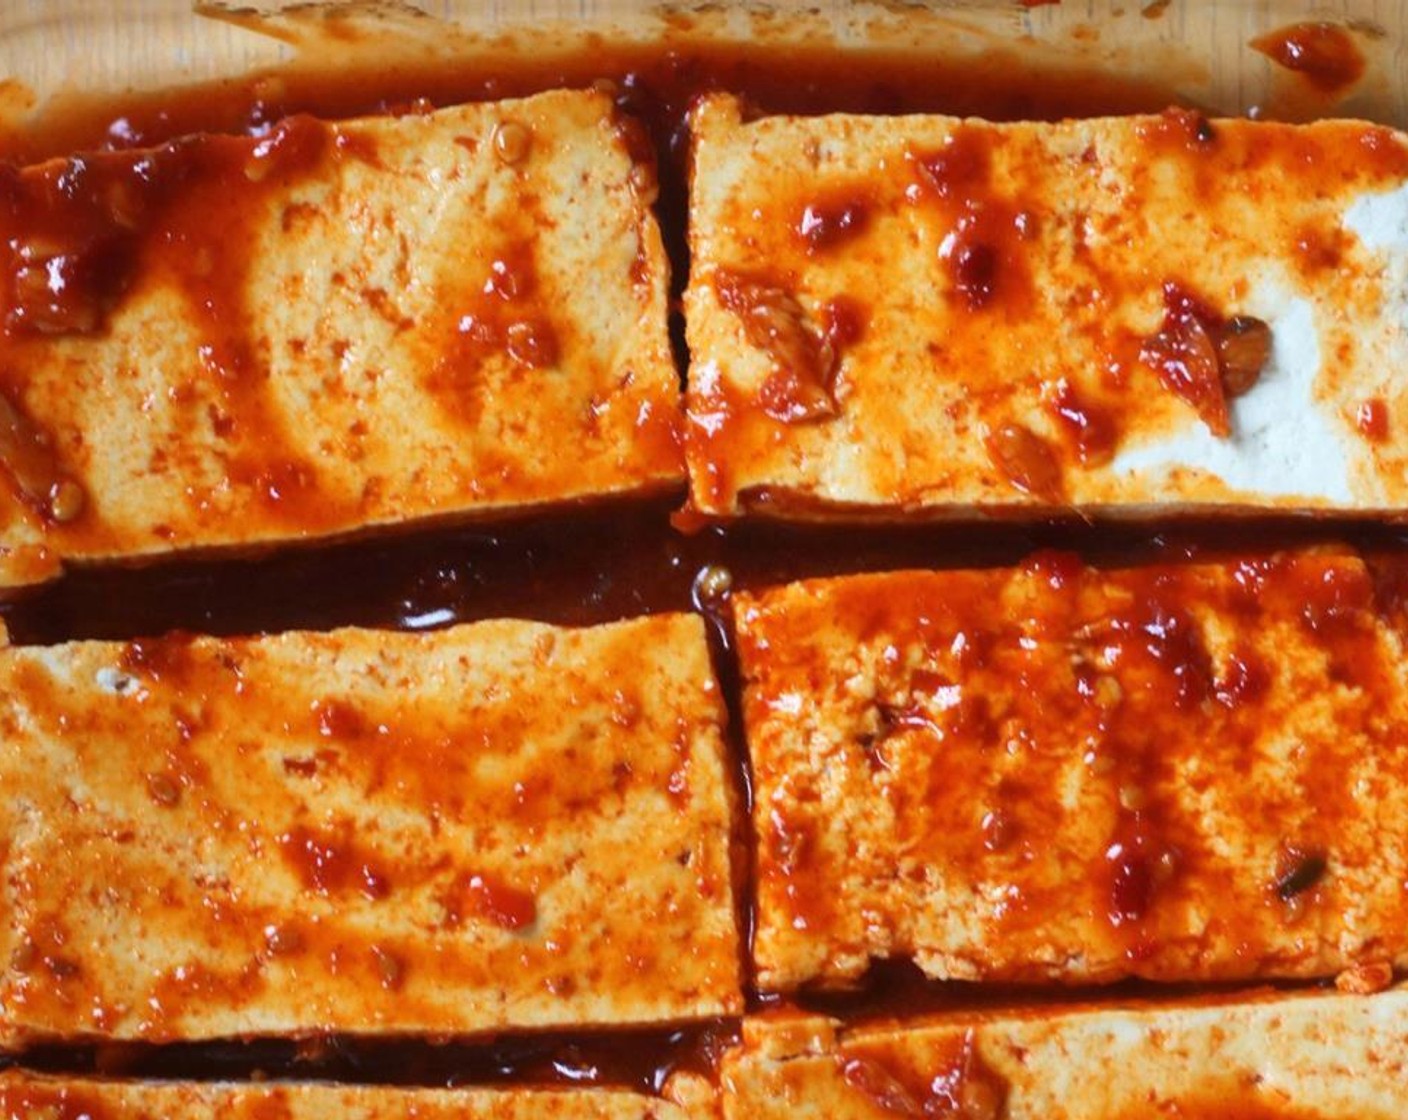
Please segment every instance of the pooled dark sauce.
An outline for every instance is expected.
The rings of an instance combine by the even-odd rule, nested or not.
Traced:
[[[1372,555],[1394,555],[1408,545],[1408,530],[1378,523],[1281,518],[1234,521],[1181,520],[1153,526],[1073,520],[855,528],[757,523],[679,533],[669,522],[683,496],[650,502],[605,504],[514,522],[290,551],[255,558],[169,561],[138,569],[82,569],[0,606],[12,643],[33,645],[85,639],[122,640],[176,630],[230,635],[357,625],[422,631],[489,618],[514,617],[565,625],[589,625],[642,614],[697,609],[696,579],[707,566],[727,569],[733,590],[866,571],[1008,566],[1042,549],[1070,552],[1099,567],[1247,555],[1324,543],[1348,544]],[[725,605],[707,604],[723,669],[732,669]]]
[[[699,609],[706,614],[730,717],[730,744],[739,792],[737,869],[746,976],[753,919],[750,772],[741,730],[739,673],[731,642],[727,591],[802,578],[879,570],[1007,565],[1041,549],[1064,549],[1102,566],[1244,554],[1322,542],[1347,543],[1386,558],[1404,553],[1403,530],[1363,523],[1185,521],[1159,527],[1073,521],[851,529],[749,525],[680,533],[669,520],[683,499],[601,504],[500,524],[401,533],[380,539],[241,559],[173,560],[135,570],[80,570],[0,607],[14,642],[39,644],[86,638],[124,639],[176,630],[229,634],[353,625],[425,630],[496,616],[585,625],[650,612]],[[950,64],[912,56],[857,54],[840,64],[834,51],[810,48],[782,55],[763,47],[601,50],[544,62],[510,58],[408,70],[252,78],[186,94],[145,95],[68,109],[0,139],[0,147],[17,163],[85,149],[138,147],[204,129],[260,133],[295,111],[338,118],[425,102],[440,105],[610,79],[622,108],[645,122],[661,167],[660,215],[679,290],[685,275],[684,115],[695,95],[709,89],[737,90],[763,111],[969,112],[992,118],[1053,118],[1164,109],[1176,97],[1157,82],[1042,70],[1004,52]],[[713,1072],[719,1051],[737,1036],[737,1021],[721,1020],[669,1030],[583,1031],[440,1044],[411,1039],[220,1042],[170,1046],[47,1046],[24,1054],[20,1063],[41,1070],[165,1078],[232,1079],[265,1076],[431,1085],[495,1084],[620,1085],[657,1093],[672,1071]],[[851,1020],[1110,997],[1218,996],[1222,990],[1130,985],[1096,991],[937,983],[900,961],[877,965],[853,991],[783,997],[749,986],[750,1011],[789,1004]]]
[[[283,1079],[406,1086],[434,1086],[551,1084],[612,1086],[659,1094],[669,1076],[678,1073],[712,1074],[718,1053],[737,1038],[731,1023],[708,1023],[671,1029],[626,1031],[618,1034],[518,1036],[478,1042],[402,1039],[370,1040],[338,1036],[297,1041],[285,1040],[224,1041],[167,1045],[42,1046],[25,1055],[24,1067],[46,1072],[162,1080],[179,1079],[220,1080]]]
[[[343,68],[333,73],[295,70],[222,82],[187,92],[138,93],[79,103],[61,103],[23,127],[0,132],[0,149],[21,163],[91,149],[141,147],[198,131],[261,132],[286,116],[305,111],[326,118],[522,96],[547,89],[613,83],[624,106],[643,121],[655,142],[682,155],[687,141],[683,117],[698,94],[716,89],[742,93],[760,110],[785,113],[861,112],[890,113],[933,111],[1000,119],[1046,119],[1161,110],[1177,99],[1174,87],[1150,77],[1123,77],[1035,63],[1018,49],[997,49],[972,56],[945,58],[940,66],[924,52],[848,51],[839,65],[837,49],[820,46],[789,46],[784,50],[763,43],[723,44],[696,42],[675,45],[591,46],[577,53],[484,56],[437,62],[430,68],[407,65]]]

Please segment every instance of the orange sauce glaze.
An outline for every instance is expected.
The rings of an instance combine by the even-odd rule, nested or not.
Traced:
[[[17,165],[80,151],[137,149],[204,130],[263,135],[288,116],[304,112],[327,118],[424,109],[458,103],[514,97],[559,87],[586,87],[605,80],[614,84],[620,109],[643,122],[661,171],[658,211],[680,288],[688,263],[684,240],[687,110],[696,97],[709,90],[739,91],[761,110],[776,112],[944,112],[1013,120],[1159,110],[1177,98],[1172,88],[1149,78],[1126,78],[1025,64],[1019,52],[999,50],[939,66],[920,54],[878,52],[850,54],[840,67],[833,49],[812,46],[790,47],[785,56],[764,45],[623,46],[611,48],[599,43],[586,50],[558,57],[492,56],[417,66],[253,75],[179,93],[170,91],[69,102],[0,133],[0,152]]]
[[[848,319],[854,326],[847,343],[865,342],[864,324],[896,321],[898,314],[920,314],[919,341],[944,346],[943,368],[971,370],[969,399],[994,425],[986,454],[1014,489],[1060,505],[1078,472],[1106,464],[1123,439],[1149,422],[1148,391],[1154,386],[1181,399],[1219,436],[1229,435],[1228,399],[1249,390],[1265,361],[1265,354],[1242,370],[1232,332],[1247,325],[1266,326],[1243,315],[1238,292],[1194,292],[1182,276],[1151,275],[1149,267],[1111,250],[1096,250],[1075,239],[1071,261],[1036,240],[1068,218],[1069,161],[1027,140],[970,122],[955,126],[946,143],[906,151],[881,169],[849,183],[847,171],[816,182],[807,176],[775,186],[746,214],[739,211],[743,233],[730,245],[766,265],[750,278],[773,310],[771,345],[738,303],[726,254],[712,282],[721,305],[742,321],[749,344],[768,353],[775,370],[750,399],[721,383],[716,399],[694,404],[697,422],[688,425],[689,463],[710,480],[711,496],[729,501],[731,465],[770,455],[786,434],[778,425],[821,422],[844,411],[829,397],[843,347],[833,342],[829,324],[810,323],[798,297],[817,281],[816,261],[836,252],[845,264],[863,260],[871,224],[900,215],[922,223],[938,246],[937,270],[946,289],[931,324],[923,312],[901,312],[915,298],[909,279],[844,291]],[[1199,113],[1172,107],[1135,130],[1140,157],[1148,162],[1129,173],[1126,193],[1133,214],[1158,207],[1166,176],[1185,186],[1191,203],[1215,226],[1226,218],[1228,197],[1275,214],[1286,198],[1346,198],[1359,191],[1385,190],[1408,174],[1408,152],[1378,125],[1315,135],[1292,127],[1220,128]],[[999,423],[1017,410],[1009,402],[1027,390],[1005,371],[1023,368],[1022,347],[1066,330],[1103,357],[1103,369],[1081,388],[1064,379],[1043,382],[1041,395],[1061,437],[1051,442],[1020,423]],[[1340,267],[1343,232],[1336,216],[1281,233],[1293,248],[1294,267],[1322,281]],[[1047,299],[1049,289],[1097,301],[1115,318],[1142,299],[1161,295],[1166,310],[1162,329],[1146,338],[1104,318],[1070,314],[1069,305]],[[744,488],[743,506],[803,508],[810,498],[768,488]],[[1384,402],[1365,403],[1359,427],[1367,441],[1381,441],[1389,420]],[[924,487],[904,480],[879,485],[894,504],[923,501]],[[887,361],[881,350],[856,355],[861,370]],[[829,408],[811,406],[816,387],[824,387]],[[790,339],[812,340],[812,345],[777,345]]]
[[[249,331],[245,298],[253,225],[264,211],[266,194],[318,173],[330,160],[350,158],[333,143],[330,128],[306,115],[283,120],[261,137],[197,136],[136,153],[96,152],[54,161],[20,172],[8,165],[0,172],[0,239],[11,248],[5,272],[7,314],[0,328],[0,389],[12,404],[20,398],[30,354],[55,334],[102,332],[107,311],[147,277],[170,276],[184,295],[199,334],[199,354],[213,384],[219,386],[220,414],[214,421],[216,434],[231,442],[230,480],[257,493],[261,511],[281,522],[315,529],[331,512],[315,490],[313,467],[289,450],[265,389],[268,376]],[[67,538],[103,532],[81,512],[65,530]],[[29,494],[28,500],[41,501],[49,494]]]
[[[1153,565],[1107,577],[1084,568],[1071,553],[1034,554],[1021,573],[902,574],[888,577],[883,593],[842,585],[816,614],[810,602],[762,608],[744,653],[757,687],[749,718],[761,724],[800,681],[833,679],[851,646],[812,645],[818,625],[853,640],[862,673],[874,673],[880,732],[860,742],[871,766],[898,775],[882,797],[894,808],[893,848],[867,831],[862,846],[913,858],[964,883],[998,881],[1014,905],[1001,909],[972,955],[997,978],[1030,975],[1028,965],[1085,915],[1106,920],[1109,942],[1082,926],[1092,974],[1108,975],[1107,959],[1124,961],[1112,971],[1173,980],[1188,968],[1186,906],[1218,912],[1207,924],[1214,945],[1195,966],[1206,976],[1236,976],[1243,956],[1271,956],[1285,941],[1264,908],[1313,900],[1340,838],[1363,814],[1353,783],[1344,780],[1345,755],[1316,747],[1308,730],[1293,789],[1226,792],[1249,835],[1281,841],[1275,867],[1230,878],[1216,844],[1189,811],[1177,782],[1188,757],[1206,760],[1212,774],[1235,775],[1254,767],[1264,723],[1278,714],[1263,698],[1285,673],[1253,639],[1269,626],[1291,625],[1288,644],[1326,659],[1330,679],[1362,692],[1364,709],[1344,708],[1392,768],[1401,728],[1377,723],[1394,706],[1396,686],[1385,678],[1384,650],[1368,620],[1383,609],[1372,576],[1359,565],[1316,556],[1245,560],[1215,571]],[[760,837],[759,893],[777,924],[807,930],[824,944],[848,946],[856,908],[886,906],[864,891],[870,875],[900,877],[908,872],[854,851],[840,856],[809,832],[819,819],[804,766],[774,737],[758,782],[773,800]],[[1088,802],[1073,816],[1048,792],[1063,787],[1071,752],[1085,749],[1088,766],[1119,792],[1107,821]],[[1211,613],[1238,635],[1217,669],[1197,617]],[[1071,879],[1070,833],[1103,828],[1095,855]],[[1023,764],[1009,771],[992,760],[1002,734],[1023,737]],[[1317,792],[1314,817],[1293,827],[1301,782]],[[849,766],[838,754],[827,759],[835,783]],[[1060,850],[1065,874],[1053,874],[1045,850]],[[896,652],[877,663],[868,656],[879,640]],[[785,970],[787,949],[770,950]],[[1018,619],[1003,611],[1021,601]],[[905,657],[921,649],[917,667]]]
[[[181,560],[138,571],[75,572],[55,585],[0,606],[0,613],[17,641],[48,642],[87,637],[123,638],[184,628],[225,634],[355,624],[419,629],[499,615],[584,624],[699,603],[711,619],[717,666],[732,707],[735,755],[747,813],[748,762],[741,743],[727,598],[699,602],[695,575],[710,566],[728,568],[737,588],[846,571],[1009,564],[1042,547],[1072,548],[1097,564],[1174,560],[1314,542],[1330,533],[1392,559],[1403,542],[1387,527],[1280,523],[1249,528],[1191,523],[1154,530],[1064,522],[866,532],[745,526],[682,537],[668,524],[673,502],[576,510],[508,525],[443,531],[271,556],[204,562]],[[146,147],[202,130],[266,137],[279,121],[299,112],[334,118],[402,108],[506,97],[611,79],[622,107],[644,120],[661,165],[659,211],[679,288],[689,264],[684,242],[685,110],[696,95],[711,88],[737,91],[768,112],[943,112],[1009,120],[1156,111],[1177,100],[1173,88],[1154,79],[1050,71],[1001,51],[956,64],[904,55],[856,55],[839,65],[832,49],[803,47],[782,58],[766,46],[604,49],[600,46],[562,59],[491,58],[421,69],[257,76],[200,89],[65,103],[0,136],[0,148],[13,166],[84,152]],[[46,1047],[26,1055],[25,1063],[39,1069],[155,1077],[242,1077],[250,1073],[413,1084],[534,1082],[628,1084],[656,1091],[674,1069],[709,1069],[736,1026],[724,1021],[699,1028],[608,1036],[511,1038],[487,1045],[329,1039],[162,1046]],[[963,1006],[1028,1004],[1053,999],[1049,991],[933,984],[905,962],[876,965],[864,984],[844,996],[801,996],[799,1003],[855,1019]],[[864,225],[863,213],[847,216],[841,211],[816,214],[810,240],[818,245]],[[110,267],[94,287],[108,297],[124,273]],[[1099,422],[1072,402],[1069,422],[1079,429]],[[754,991],[752,1007],[775,1006],[779,997]],[[1106,990],[1106,994],[1151,992],[1137,982]],[[1408,587],[1390,563],[1385,588]],[[248,154],[248,141],[211,149]],[[1378,430],[1372,410],[1362,423]]]
[[[919,1063],[879,1045],[863,1046],[863,1053],[852,1052],[843,1044],[836,1058],[842,1077],[853,1091],[869,1100],[883,1112],[899,1117],[951,1117],[957,1120],[998,1120],[1005,1115],[1007,1081],[983,1064],[971,1033],[957,1038]],[[1284,1105],[1245,1099],[1247,1092],[1231,1085],[1224,1092],[1208,1091],[1195,1097],[1164,1100],[1113,1116],[1109,1120],[1253,1120],[1321,1120],[1322,1115]]]
[[[925,1060],[923,1069],[862,1055],[839,1054],[842,1076],[852,1088],[875,1102],[885,1111],[911,1117],[946,1116],[984,1120],[1001,1116],[1006,1094],[1005,1081],[986,1067],[977,1052],[971,1032],[957,1039],[933,1060]]]

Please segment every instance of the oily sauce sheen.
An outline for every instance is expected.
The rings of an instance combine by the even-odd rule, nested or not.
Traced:
[[[45,347],[55,336],[103,332],[108,311],[146,271],[172,270],[195,320],[201,363],[220,390],[213,432],[232,446],[230,478],[252,488],[269,514],[310,528],[326,517],[327,507],[313,492],[314,467],[292,451],[262,384],[268,374],[255,352],[244,295],[248,286],[252,224],[266,191],[316,174],[330,156],[331,130],[306,115],[282,120],[261,137],[196,136],[137,154],[102,152],[49,162],[30,175],[6,165],[0,178],[0,225],[12,233],[7,315],[0,340],[0,387],[8,410],[18,415],[28,346]],[[27,499],[75,534],[98,529],[86,524],[81,503],[68,516],[60,500],[65,479],[57,475],[21,486]],[[219,239],[205,236],[212,227],[221,231]]]
[[[1319,22],[1305,22],[1278,29],[1252,40],[1251,46],[1286,69],[1298,75],[1314,89],[1323,94],[1337,94],[1353,86],[1365,73],[1366,59],[1353,38],[1343,27]]]
[[[742,526],[683,533],[670,524],[682,494],[665,501],[610,502],[502,524],[392,534],[376,541],[210,562],[178,560],[139,570],[82,571],[0,607],[15,642],[134,637],[178,630],[227,634],[352,625],[423,629],[505,615],[583,625],[648,612],[700,608],[710,617],[717,668],[728,698],[742,819],[749,818],[749,780],[729,622],[729,591],[810,576],[911,567],[1014,565],[1038,550],[1060,549],[1099,565],[1260,554],[1269,549],[1333,541],[1363,548],[1376,559],[1382,606],[1397,613],[1404,598],[1401,533],[1369,524],[1186,522],[1164,527],[1092,526],[1077,521],[867,530]],[[605,49],[598,45],[579,54],[541,59],[505,57],[387,70],[265,75],[191,91],[68,103],[0,139],[12,166],[79,152],[121,152],[208,130],[258,137],[283,175],[303,174],[321,159],[317,134],[297,114],[336,119],[371,112],[404,112],[610,80],[621,110],[642,122],[661,174],[658,207],[678,291],[686,274],[685,111],[704,90],[734,90],[762,111],[974,114],[998,120],[1153,112],[1177,100],[1171,88],[1152,80],[1047,70],[1002,51],[942,64],[908,55],[853,54],[840,66],[834,51],[809,46],[781,56],[765,46]],[[238,1078],[254,1073],[410,1084],[619,1084],[657,1092],[672,1070],[711,1071],[738,1024],[722,1020],[671,1031],[539,1035],[478,1043],[326,1039],[168,1046],[50,1047],[25,1056],[39,1069],[157,1077]],[[62,240],[75,248],[18,305],[28,318],[6,330],[94,329],[129,279],[122,216],[140,224],[164,206],[165,183],[192,174],[211,176],[212,194],[238,170],[239,190],[260,189],[245,172],[255,145],[244,139],[177,143],[150,169],[127,157],[96,154],[77,164],[81,182],[53,183],[57,196],[68,190]],[[1030,1004],[1054,999],[1051,992],[928,982],[910,964],[877,964],[860,987],[843,995],[803,994],[793,1001],[852,1020],[949,1008]],[[1023,298],[1025,277],[1012,267],[1021,226],[1014,212],[991,229],[979,221],[963,227],[945,266],[975,311]],[[351,838],[308,831],[283,837],[279,854],[315,891],[380,895],[391,885]],[[794,235],[805,252],[821,254],[864,232],[874,202],[861,193],[811,199],[795,216]],[[1358,76],[1334,35],[1311,28],[1258,48],[1336,88]],[[931,204],[961,216],[966,191],[982,182],[982,154],[961,150],[919,154],[918,170]],[[1068,391],[1055,404],[1082,459],[1107,455],[1112,436],[1098,405]],[[1136,921],[1147,900],[1138,857],[1111,872],[1112,919]],[[238,308],[222,297],[224,286],[207,301],[218,362],[238,366]],[[530,904],[502,884],[466,882],[465,903],[521,923]],[[864,331],[863,314],[841,306],[819,347],[844,348]],[[0,172],[0,202],[40,218],[45,201],[20,198],[14,168]],[[547,331],[514,340],[529,365],[548,361],[557,341]],[[1390,434],[1381,406],[1367,403],[1358,423],[1372,439]],[[37,457],[34,500],[66,507]],[[232,235],[216,276],[239,274],[241,238]],[[1334,246],[1307,245],[1308,266],[1333,267]],[[260,418],[231,401],[232,422],[257,433]],[[1291,855],[1284,870],[1289,889],[1311,872]],[[1112,991],[1141,997],[1170,990],[1126,983]],[[779,996],[753,990],[750,1009],[777,1007]],[[298,489],[295,463],[268,486]],[[0,416],[0,426],[25,439],[24,418]],[[1128,845],[1137,857],[1145,838],[1132,821]],[[158,783],[148,792],[158,801],[174,792]],[[1185,687],[1205,691],[1195,667]],[[676,322],[677,358],[686,357]],[[346,732],[334,710],[328,726]]]

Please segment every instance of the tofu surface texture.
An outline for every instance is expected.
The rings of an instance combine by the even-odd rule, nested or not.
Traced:
[[[374,1086],[339,1086],[319,1084],[248,1084],[180,1082],[131,1082],[39,1075],[11,1071],[0,1074],[0,1116],[32,1120],[252,1120],[538,1120],[687,1120],[689,1113],[669,1102],[626,1091],[607,1090],[485,1089],[408,1089]]]
[[[619,119],[605,94],[559,90],[527,99],[332,124],[295,116],[261,138],[201,135],[149,150],[86,155],[7,172],[0,187],[0,241],[10,246],[0,297],[0,587],[49,580],[68,562],[132,561],[180,550],[247,549],[300,540],[365,534],[384,526],[509,513],[526,507],[670,488],[682,482],[679,386],[666,331],[668,267],[651,209],[655,172],[633,122]]]
[[[0,982],[0,1046],[14,1048],[51,1040],[182,1040],[323,1032],[456,1036],[498,1031],[659,1024],[739,1012],[741,1000],[730,862],[731,799],[720,730],[723,713],[699,617],[663,615],[575,631],[518,621],[485,622],[422,635],[353,630],[241,640],[175,638],[127,645],[91,643],[0,651]]]
[[[917,518],[1077,511],[1114,517],[1236,509],[1402,513],[1408,508],[1408,390],[1396,372],[1408,364],[1408,140],[1384,127],[1343,120],[1299,125],[1202,118],[1192,113],[1008,125],[936,116],[747,117],[737,100],[710,96],[692,113],[691,274],[686,303],[690,357],[687,442],[693,508],[710,516]]]
[[[1034,1009],[1019,1013],[959,1014],[926,1022],[844,1028],[827,1019],[753,1020],[745,1025],[743,1046],[726,1057],[722,1076],[726,1120],[890,1120],[894,1117],[952,1116],[958,1120],[1390,1120],[1401,1117],[1408,1069],[1408,993],[1395,990],[1368,997],[1332,994],[1253,998],[1245,1002],[1140,1008]]]
[[[1408,965],[1408,668],[1395,580],[1348,554],[1310,551],[1243,559],[1101,572],[1063,554],[1040,554],[1018,569],[888,573],[798,583],[734,599],[758,837],[756,962],[765,989],[841,983],[862,975],[873,958],[911,958],[930,976],[948,979],[1086,983],[1138,977],[1171,982],[1326,977]]]

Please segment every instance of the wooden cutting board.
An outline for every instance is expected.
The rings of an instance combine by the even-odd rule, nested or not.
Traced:
[[[620,0],[405,0],[299,6],[275,2],[241,3],[242,16],[185,0],[0,0],[0,111],[13,120],[60,91],[100,92],[202,81],[280,64],[336,65],[363,50],[380,56],[472,53],[511,31],[515,42],[570,39],[588,29],[637,38],[774,39],[781,45],[799,38],[831,37],[850,48],[874,44],[945,54],[1019,45],[1025,51],[1052,54],[1079,67],[1168,75],[1185,98],[1221,114],[1260,111],[1296,118],[1327,115],[1358,116],[1408,126],[1408,0],[1333,0],[1313,5],[1284,0],[1061,0],[1039,4],[1029,0],[940,0],[855,4],[833,0],[818,5],[786,0],[718,5]],[[1369,62],[1364,79],[1343,99],[1320,97],[1247,44],[1258,34],[1309,18],[1346,25]]]

